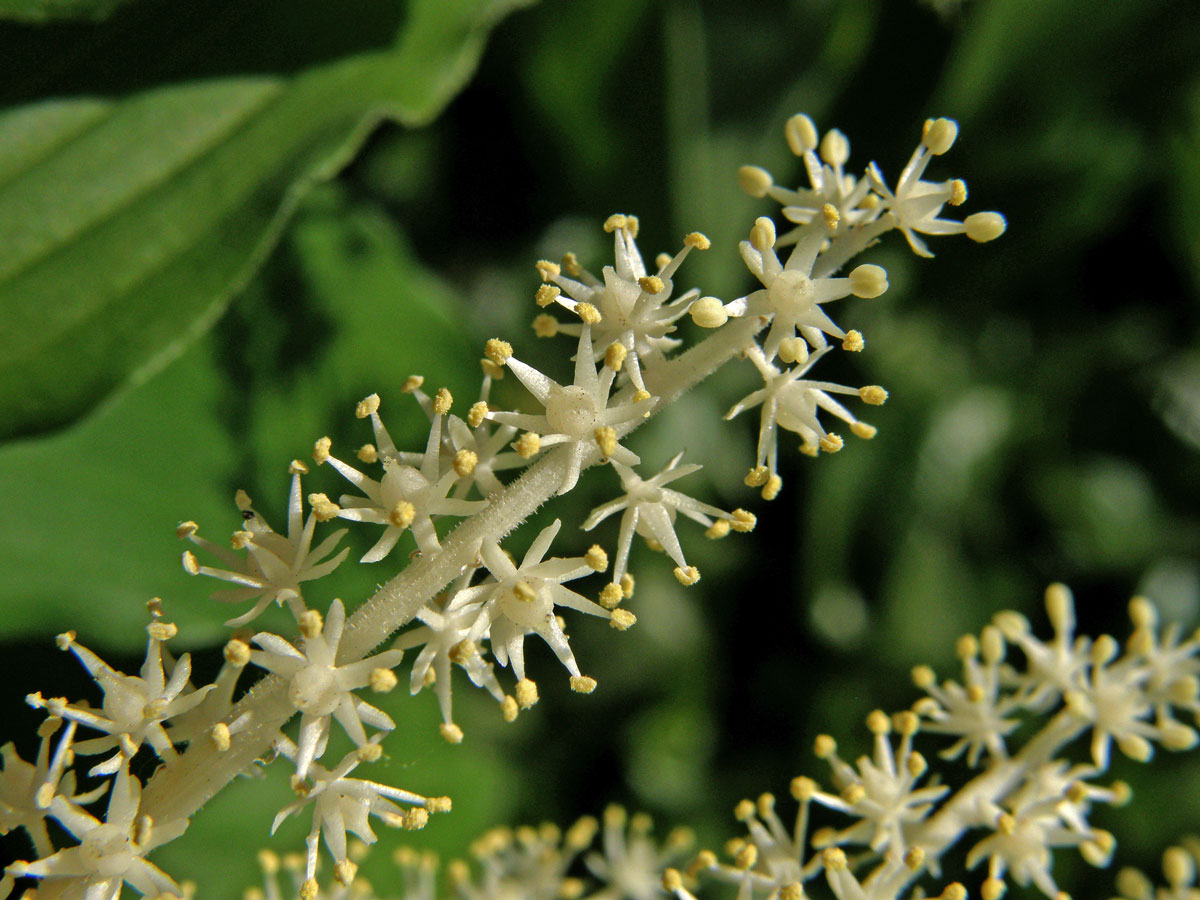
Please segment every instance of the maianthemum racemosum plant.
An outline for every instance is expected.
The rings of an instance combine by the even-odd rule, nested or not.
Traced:
[[[32,694],[27,700],[47,713],[38,758],[26,763],[6,746],[0,783],[0,828],[24,828],[34,852],[4,871],[0,899],[21,879],[40,897],[115,899],[126,884],[147,897],[183,896],[187,891],[148,859],[154,849],[183,835],[191,816],[218,791],[268,758],[293,767],[293,797],[275,819],[312,811],[306,854],[287,866],[301,898],[372,894],[357,877],[355,838],[373,843],[371,816],[388,826],[416,829],[452,804],[364,778],[395,723],[363,696],[397,687],[397,668],[411,651],[410,691],[435,690],[447,742],[464,739],[452,709],[453,668],[494,697],[508,721],[537,703],[539,689],[525,669],[524,640],[533,635],[548,643],[581,694],[597,686],[576,661],[560,614],[570,610],[627,629],[635,623],[628,558],[635,533],[665,552],[683,586],[701,578],[676,534],[679,514],[702,525],[709,539],[754,529],[755,516],[742,508],[727,512],[681,493],[674,483],[699,469],[676,456],[655,472],[622,442],[630,433],[730,361],[749,359],[763,381],[726,416],[759,410],[758,453],[744,481],[770,501],[782,488],[777,462],[780,431],[794,432],[807,455],[839,451],[844,439],[826,426],[838,418],[860,439],[876,432],[835,397],[883,404],[883,387],[852,388],[808,378],[815,363],[833,350],[862,351],[863,336],[838,327],[824,306],[845,297],[876,298],[888,288],[885,270],[874,264],[847,265],[889,231],[900,230],[916,255],[932,256],[922,237],[963,233],[979,243],[1001,236],[1006,221],[994,211],[944,219],[943,210],[967,200],[962,180],[928,181],[925,169],[957,139],[957,124],[946,118],[927,121],[918,147],[892,187],[873,163],[861,178],[846,172],[850,143],[836,129],[820,137],[809,117],[788,120],[786,141],[805,166],[809,185],[785,190],[763,169],[745,166],[738,176],[747,192],[781,202],[785,234],[767,217],[757,219],[739,251],[761,288],[729,302],[674,287],[687,255],[710,245],[697,233],[648,270],[637,246],[638,219],[615,214],[603,224],[614,240],[615,261],[595,277],[570,253],[559,263],[540,261],[537,303],[546,310],[533,323],[541,337],[564,335],[565,372],[541,373],[499,338],[486,342],[481,395],[460,418],[446,388],[427,393],[415,375],[405,386],[431,423],[424,448],[400,449],[388,432],[376,394],[357,403],[356,416],[369,420],[374,440],[349,453],[317,439],[312,459],[350,483],[338,499],[302,488],[311,464],[293,460],[286,530],[275,532],[241,491],[231,549],[206,540],[195,522],[180,523],[184,570],[228,583],[214,598],[237,607],[229,626],[248,626],[271,604],[288,607],[299,635],[238,630],[225,646],[225,663],[212,684],[193,685],[189,655],[174,658],[164,646],[177,631],[152,600],[146,661],[136,676],[115,671],[67,632],[57,639],[90,673],[104,694],[100,705]],[[734,884],[738,899],[803,897],[824,885],[837,900],[926,896],[947,851],[970,838],[967,865],[986,864],[981,897],[996,900],[1008,880],[1057,896],[1051,850],[1074,847],[1090,862],[1105,863],[1115,842],[1086,819],[1093,804],[1121,802],[1128,790],[1098,784],[1113,743],[1133,758],[1148,759],[1154,742],[1174,750],[1194,746],[1198,736],[1175,715],[1198,712],[1197,641],[1158,627],[1149,601],[1133,602],[1134,632],[1122,655],[1115,639],[1074,637],[1070,595],[1056,586],[1047,595],[1056,637],[1043,643],[1015,613],[960,641],[963,681],[939,683],[926,667],[913,672],[926,697],[899,715],[871,714],[875,753],[851,766],[824,735],[816,753],[831,766],[833,792],[804,777],[790,786],[799,809],[794,827],[784,826],[770,794],[736,808],[749,836],[732,842],[726,863],[704,850],[687,866],[683,831],[656,842],[647,819],[611,807],[602,821],[491,832],[471,848],[479,866],[448,865],[450,889],[463,900],[505,897],[691,898],[696,881]],[[561,520],[540,531],[519,563],[502,544],[542,504],[573,489],[586,468],[611,466],[620,492],[579,524],[588,532],[620,513],[615,541],[570,558],[551,554]],[[345,561],[344,528],[317,537],[337,518],[378,536],[361,563],[401,565],[379,589],[349,612],[341,599],[321,601],[315,583]],[[920,732],[943,733],[977,775],[957,789],[942,783],[913,743]],[[437,893],[434,866],[427,858],[402,852],[399,896],[432,899]],[[502,410],[489,403],[491,384],[509,373],[532,394],[531,412]],[[1174,890],[1192,884],[1187,851],[1177,848],[1166,871]],[[1074,765],[1059,756],[1076,737],[1091,735],[1091,763]],[[712,334],[684,349],[674,333],[684,315]],[[814,805],[850,819],[844,827],[808,828]],[[267,853],[265,896],[280,896],[279,859]],[[334,858],[332,886],[316,880],[321,840]],[[335,728],[355,744],[340,760],[325,754]],[[237,685],[247,665],[268,673],[240,697]],[[1122,890],[1137,900],[1151,889],[1131,875]],[[591,600],[575,582],[605,573]],[[104,781],[80,794],[76,768]],[[130,767],[135,757],[153,763],[145,783]],[[1037,723],[1018,748],[1012,736],[1023,721]],[[965,897],[962,885],[950,884],[941,896]]]

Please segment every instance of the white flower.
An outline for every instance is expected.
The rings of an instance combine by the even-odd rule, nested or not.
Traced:
[[[901,173],[894,193],[890,190],[877,166],[873,163],[867,168],[873,189],[882,197],[880,207],[892,216],[914,252],[923,257],[934,256],[917,234],[938,235],[965,233],[977,243],[992,240],[1002,235],[1007,225],[1003,216],[995,212],[975,213],[961,222],[939,217],[944,205],[958,206],[967,199],[966,185],[959,179],[937,183],[923,181],[922,176],[931,159],[948,151],[956,140],[958,128],[954,120],[939,118],[925,123],[922,140]]]
[[[427,798],[414,793],[371,781],[347,777],[361,762],[377,760],[381,753],[377,737],[347,754],[333,770],[327,770],[316,763],[307,767],[314,784],[297,786],[300,798],[287,806],[276,815],[271,829],[273,833],[283,821],[309,804],[313,803],[313,822],[307,841],[305,880],[314,887],[319,837],[323,834],[326,845],[335,861],[335,879],[344,885],[350,885],[357,868],[348,858],[347,831],[369,845],[378,839],[370,825],[369,816],[375,816],[389,826],[413,830],[424,826],[430,812],[450,811],[450,800],[445,797]],[[290,759],[298,760],[299,749],[286,738],[276,743],[277,749]],[[396,801],[409,805],[408,809],[398,806]]]
[[[589,896],[589,900],[653,900],[662,896],[662,872],[670,864],[677,861],[692,844],[692,834],[685,829],[678,829],[670,833],[661,847],[651,834],[652,823],[648,815],[641,813],[628,817],[624,808],[612,804],[604,811],[600,850],[589,853],[584,860],[586,868],[606,886]]]
[[[786,189],[776,184],[768,171],[754,166],[745,166],[739,172],[739,182],[747,192],[758,197],[769,196],[783,205],[783,215],[790,221],[803,226],[817,217],[826,215],[825,206],[835,209],[840,224],[844,226],[860,225],[878,215],[877,204],[871,203],[870,184],[867,179],[859,179],[843,170],[851,151],[848,139],[837,129],[830,130],[819,143],[817,129],[808,115],[796,114],[785,125],[785,135],[791,151],[802,159],[811,188]],[[798,228],[779,238],[777,245],[794,244],[802,230]]]
[[[251,662],[289,680],[288,697],[301,714],[300,733],[295,761],[299,777],[304,778],[312,761],[323,753],[328,736],[331,717],[337,719],[351,739],[360,747],[368,743],[363,722],[382,730],[394,730],[395,724],[385,713],[355,696],[353,692],[369,684],[387,689],[394,685],[394,679],[383,675],[400,662],[403,651],[388,650],[357,661],[337,665],[335,661],[345,619],[344,607],[340,599],[333,601],[324,622],[314,609],[301,616],[301,630],[304,635],[303,652],[276,634],[258,633],[251,639],[262,648],[251,653]]]
[[[1004,759],[1007,755],[1003,739],[1020,724],[1018,719],[1008,718],[1020,705],[1015,697],[1001,693],[1001,666],[1004,656],[1003,638],[998,628],[990,626],[984,629],[982,642],[969,635],[959,640],[958,652],[963,668],[963,684],[948,680],[939,684],[932,669],[919,665],[913,672],[914,682],[930,696],[914,705],[914,710],[927,719],[922,727],[924,731],[958,736],[958,741],[938,755],[953,760],[966,752],[968,765],[974,767],[985,749],[992,760]],[[979,658],[981,643],[983,650],[983,665]]]
[[[619,583],[626,571],[629,553],[635,532],[648,540],[655,540],[677,565],[676,576],[685,583],[693,583],[699,576],[695,568],[688,566],[675,531],[675,521],[678,511],[707,527],[713,526],[714,518],[725,522],[737,531],[750,531],[754,525],[754,517],[743,509],[730,513],[665,487],[668,483],[697,471],[702,467],[698,464],[678,465],[684,455],[681,450],[659,473],[645,481],[631,469],[614,460],[611,464],[620,477],[625,495],[592,510],[581,528],[589,531],[609,516],[623,510],[612,578],[613,583]]]
[[[673,257],[662,255],[655,275],[649,275],[635,241],[639,222],[635,216],[613,215],[604,224],[605,231],[613,233],[615,265],[603,267],[603,281],[581,268],[571,255],[565,260],[568,278],[562,274],[562,266],[543,261],[538,266],[543,278],[562,290],[542,288],[537,298],[543,306],[555,301],[573,312],[581,313],[580,304],[589,304],[599,312],[601,318],[592,325],[592,336],[601,358],[612,343],[618,343],[626,352],[623,370],[638,390],[645,390],[642,369],[661,359],[681,342],[665,336],[675,331],[674,323],[686,313],[700,292],[694,289],[671,301],[673,287],[672,276],[692,249],[708,249],[709,240],[696,232],[684,238],[684,247]],[[578,336],[583,325],[554,323],[553,332],[548,328],[538,333],[560,332]]]
[[[416,617],[422,624],[401,634],[393,644],[393,649],[402,650],[423,646],[413,664],[410,681],[410,690],[413,695],[432,683],[443,719],[441,733],[454,744],[462,739],[462,730],[452,721],[451,666],[456,665],[464,670],[475,685],[484,688],[503,706],[506,717],[514,718],[517,710],[515,700],[505,695],[494,674],[492,665],[484,659],[479,645],[468,637],[481,612],[478,604],[453,609],[453,597],[467,586],[475,570],[469,568],[444,595],[422,609]]]
[[[35,763],[31,764],[21,759],[12,742],[0,747],[0,760],[3,764],[0,774],[0,836],[16,828],[24,828],[40,858],[55,852],[44,822],[53,797],[60,794],[74,805],[85,805],[99,798],[108,787],[103,785],[85,794],[75,795],[75,772],[65,768],[72,755],[72,744],[77,725],[74,721],[67,722],[57,743],[54,753],[50,756],[50,739],[63,727],[63,719],[49,716],[39,727],[40,747]]]
[[[33,862],[18,862],[9,866],[7,872],[14,877],[28,876],[55,881],[69,878],[73,886],[61,895],[84,900],[117,900],[124,882],[148,898],[166,894],[182,896],[181,888],[168,876],[143,857],[151,850],[179,836],[187,827],[186,819],[161,823],[139,814],[141,783],[128,773],[128,759],[122,757],[112,789],[104,822],[100,821],[62,796],[54,797],[49,813],[80,843]]]
[[[30,695],[26,700],[36,708],[45,708],[53,715],[105,732],[108,736],[73,743],[74,752],[86,755],[95,754],[122,747],[123,739],[129,742],[131,754],[146,741],[164,762],[171,763],[178,757],[171,737],[164,726],[168,719],[186,712],[200,703],[213,685],[184,693],[191,674],[190,655],[185,654],[176,662],[168,680],[164,672],[162,644],[178,631],[173,624],[155,621],[146,627],[149,635],[146,657],[139,676],[130,676],[116,671],[92,652],[76,642],[74,631],[58,635],[59,649],[72,651],[104,692],[103,704],[98,712],[84,705],[71,705],[63,698],[43,699],[40,694]],[[113,774],[121,764],[123,749],[91,770],[91,774]]]
[[[880,296],[888,287],[885,271],[877,265],[860,265],[846,277],[814,277],[813,268],[829,234],[825,219],[817,219],[802,228],[786,263],[781,263],[775,251],[776,239],[774,226],[770,219],[760,217],[751,231],[750,239],[739,244],[744,262],[764,288],[745,297],[744,311],[733,303],[731,314],[758,315],[771,317],[771,327],[763,346],[767,360],[774,359],[786,342],[792,343],[798,332],[815,350],[826,346],[825,333],[843,340],[846,349],[861,348],[861,336],[848,334],[833,322],[820,306],[825,303],[852,295],[864,298]],[[804,357],[793,349],[789,355],[793,361]]]
[[[486,416],[493,421],[515,426],[537,436],[534,442],[540,448],[562,445],[566,458],[566,472],[558,493],[566,493],[576,484],[585,454],[592,447],[598,447],[603,456],[632,466],[641,461],[637,456],[617,442],[615,428],[638,419],[649,413],[654,401],[649,395],[610,406],[610,391],[617,371],[606,363],[597,370],[594,360],[590,326],[585,323],[580,334],[573,383],[565,386],[511,356],[504,357],[505,364],[544,408],[544,413],[535,415],[491,410]]]
[[[782,428],[799,434],[803,442],[799,450],[807,455],[816,456],[820,450],[835,452],[843,446],[840,436],[827,431],[818,419],[819,411],[824,410],[848,423],[852,432],[860,438],[869,439],[875,435],[875,428],[860,421],[829,394],[855,395],[874,406],[886,401],[887,393],[877,385],[856,389],[832,383],[801,380],[830,347],[824,348],[808,357],[806,362],[782,372],[771,363],[756,345],[752,345],[747,354],[765,380],[764,387],[746,396],[727,412],[725,418],[730,419],[753,406],[762,405],[757,453],[757,466],[766,466],[773,477],[777,471],[777,429]]]
[[[487,419],[488,406],[492,377],[485,374],[479,400],[471,408],[466,422],[453,414],[448,417],[447,430],[454,453],[452,464],[461,477],[455,488],[455,496],[463,496],[473,483],[482,496],[487,497],[503,489],[504,485],[496,476],[497,472],[523,467],[529,462],[509,447],[518,430],[512,425],[495,425]]]
[[[501,666],[510,666],[520,682],[525,684],[524,637],[535,633],[546,642],[570,674],[572,688],[587,693],[596,686],[593,680],[582,675],[555,612],[555,607],[564,607],[588,614],[611,619],[613,614],[579,594],[564,587],[563,583],[582,577],[596,571],[587,557],[543,559],[561,526],[559,519],[538,534],[518,567],[495,540],[485,540],[478,552],[493,580],[458,592],[447,607],[447,613],[477,609],[475,624],[465,639],[475,641],[487,637],[494,655]],[[516,700],[527,707],[537,696],[523,697],[520,690]]]
[[[234,533],[234,549],[246,551],[244,555],[233,553],[198,536],[196,522],[184,522],[177,527],[177,536],[191,541],[224,562],[227,568],[222,569],[201,565],[190,551],[183,553],[183,566],[190,575],[202,574],[232,583],[240,587],[215,592],[212,596],[219,601],[233,603],[258,600],[249,611],[226,622],[231,627],[243,625],[258,617],[273,602],[290,604],[297,615],[303,611],[301,584],[328,575],[344,560],[349,551],[346,547],[329,559],[346,530],[342,529],[325,538],[316,548],[311,548],[315,524],[326,517],[315,509],[304,519],[300,476],[307,471],[307,466],[294,460],[291,467],[293,477],[289,496],[287,537],[276,533],[253,508],[250,498],[244,491],[238,491],[236,501],[244,522],[243,530]]]
[[[411,529],[420,552],[428,554],[441,550],[432,517],[444,515],[465,516],[474,514],[486,506],[486,501],[468,501],[447,496],[460,475],[452,468],[441,473],[442,420],[451,403],[449,392],[442,388],[434,405],[435,413],[427,443],[419,468],[403,461],[388,438],[381,452],[384,474],[379,482],[330,454],[330,440],[322,437],[316,444],[313,458],[320,464],[327,462],[362,492],[364,496],[342,495],[339,499],[340,507],[331,509],[331,513],[348,520],[383,525],[384,531],[378,541],[362,558],[362,562],[378,562],[389,554],[405,530]],[[360,413],[366,404],[375,406],[370,412],[373,421],[377,420],[378,397],[373,395],[360,403]],[[380,424],[376,429],[377,438],[386,433]]]

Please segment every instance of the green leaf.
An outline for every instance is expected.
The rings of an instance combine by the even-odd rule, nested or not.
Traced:
[[[207,0],[182,14],[171,4],[140,5],[80,38],[76,31],[0,28],[0,48],[15,70],[34,73],[3,92],[25,102],[0,115],[0,419],[0,437],[32,433],[70,422],[121,385],[146,379],[212,323],[270,252],[302,195],[340,170],[379,122],[389,119],[416,126],[432,118],[464,83],[478,62],[488,27],[524,0],[414,0],[405,7],[379,0],[357,7],[352,18],[338,7],[309,2]],[[143,65],[146,45],[162,45],[165,62]],[[46,65],[34,65],[37,53],[51,54]]]

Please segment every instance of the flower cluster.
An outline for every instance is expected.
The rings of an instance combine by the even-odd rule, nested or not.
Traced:
[[[310,463],[291,461],[286,530],[274,531],[244,490],[234,495],[238,519],[228,547],[206,539],[192,520],[178,525],[184,571],[223,582],[214,599],[239,606],[233,628],[278,614],[273,630],[236,632],[225,646],[225,665],[211,684],[194,685],[190,658],[164,649],[177,632],[153,600],[145,664],[138,675],[119,673],[67,633],[58,642],[80,661],[104,694],[100,706],[32,694],[28,702],[48,714],[39,761],[27,764],[5,749],[0,824],[29,832],[38,858],[8,868],[3,893],[24,876],[62,882],[64,896],[115,897],[126,882],[145,895],[179,894],[179,887],[144,858],[149,851],[182,833],[190,816],[220,788],[270,757],[290,763],[295,799],[283,801],[276,823],[312,804],[313,821],[298,883],[305,900],[315,898],[318,845],[325,842],[343,888],[356,881],[348,834],[372,842],[371,818],[399,828],[417,828],[450,803],[350,775],[378,759],[394,720],[364,697],[393,690],[404,655],[414,650],[409,691],[434,688],[447,741],[464,740],[451,708],[454,668],[496,699],[507,721],[538,702],[538,689],[525,664],[525,639],[534,635],[551,648],[578,694],[595,690],[569,643],[566,615],[601,619],[620,632],[634,625],[633,536],[666,553],[681,584],[696,584],[701,574],[677,528],[679,514],[700,524],[710,540],[755,528],[753,512],[724,509],[679,491],[674,483],[700,469],[676,455],[654,473],[630,446],[631,433],[731,360],[749,358],[764,382],[728,414],[761,407],[757,460],[745,481],[771,500],[782,487],[777,468],[779,431],[795,431],[810,456],[843,446],[820,416],[840,418],[860,438],[876,432],[833,398],[849,394],[876,406],[887,397],[882,387],[850,388],[806,377],[837,341],[849,352],[864,348],[862,334],[838,327],[824,307],[845,297],[879,297],[888,287],[885,271],[870,262],[840,271],[889,230],[899,230],[918,254],[929,253],[919,235],[963,233],[977,241],[998,237],[1005,225],[997,213],[980,213],[955,223],[941,212],[966,200],[962,181],[925,182],[926,167],[953,144],[957,127],[946,118],[928,122],[920,145],[892,190],[874,165],[859,179],[845,171],[850,145],[836,130],[819,140],[811,120],[799,115],[787,122],[786,138],[808,172],[810,187],[785,191],[762,169],[744,168],[741,181],[752,193],[777,199],[794,229],[780,237],[771,218],[758,218],[739,251],[760,288],[728,302],[675,286],[688,255],[711,248],[708,238],[693,232],[648,270],[637,244],[638,218],[614,214],[602,225],[614,240],[614,261],[595,277],[572,254],[539,264],[538,306],[562,310],[565,322],[543,311],[533,322],[538,336],[565,335],[563,373],[539,370],[498,337],[485,342],[479,398],[460,416],[446,387],[427,394],[418,375],[403,385],[429,424],[412,447],[392,437],[375,393],[357,403],[355,417],[368,420],[374,440],[346,453],[325,436],[314,441],[312,462],[350,484],[343,492],[305,492]],[[919,785],[925,770],[911,744],[918,719],[953,735],[960,719],[971,724],[959,739],[972,761],[1002,753],[1010,708],[1062,703],[1079,722],[1093,722],[1095,763],[1102,768],[1111,744],[1143,757],[1152,742],[1182,747],[1191,731],[1171,717],[1189,680],[1176,675],[1191,646],[1170,634],[1138,638],[1146,661],[1113,660],[1114,649],[1100,642],[1043,660],[1054,694],[1036,680],[990,691],[997,703],[991,719],[970,719],[952,687],[931,693],[930,706],[896,721],[902,747],[893,752],[886,716],[872,723],[878,739],[875,760],[852,768],[828,748],[840,794],[804,789],[806,799],[862,819],[822,844],[863,843],[885,859],[883,882],[907,881],[915,849],[935,850],[914,836],[943,797],[940,787]],[[563,836],[545,829],[491,838],[479,855],[483,880],[452,874],[462,900],[497,896],[518,872],[524,897],[561,894],[568,865],[592,840],[587,819]],[[582,862],[605,886],[597,897],[648,899],[677,844],[655,845],[643,818],[605,815],[602,845]],[[531,538],[517,563],[510,534],[545,501],[573,490],[587,468],[611,467],[613,494],[577,526],[589,532],[620,512],[615,541],[555,555],[554,544],[566,540],[560,518]],[[353,529],[368,536],[360,562],[390,569],[371,598],[347,605],[322,584],[351,554],[343,541]],[[797,884],[821,867],[846,882],[857,867],[830,857],[814,868],[789,847],[763,801],[757,830],[776,842],[772,865]],[[83,808],[96,796],[76,791],[74,755],[101,757],[88,771],[108,780],[109,808],[104,822]],[[1040,878],[1040,869],[1009,858],[998,839],[980,851],[999,875]],[[530,395],[531,409],[504,409],[492,402],[492,384],[510,373]],[[1022,823],[1040,808],[1041,794],[1021,806],[1005,794],[996,809]],[[1016,621],[1006,621],[996,632],[1041,660]],[[335,720],[355,749],[327,760]],[[78,842],[58,849],[46,827],[49,817]],[[1075,818],[1063,826],[1085,844],[1096,837]],[[680,325],[688,316],[704,336],[687,346]],[[752,863],[736,870],[754,886],[766,875]],[[264,676],[247,691],[239,687],[248,667]],[[582,579],[608,572],[594,589]]]
[[[913,681],[925,694],[912,708],[890,716],[876,710],[867,719],[875,750],[852,765],[841,757],[832,736],[818,736],[814,752],[831,768],[831,792],[808,776],[794,779],[790,793],[800,806],[793,829],[779,819],[771,794],[738,805],[736,812],[748,835],[730,845],[728,862],[704,850],[687,874],[740,885],[739,896],[801,897],[821,874],[836,900],[897,900],[922,876],[938,877],[941,861],[959,842],[970,841],[965,866],[984,869],[978,896],[999,900],[1009,883],[1034,886],[1050,898],[1063,898],[1053,873],[1053,852],[1074,849],[1091,865],[1106,866],[1116,845],[1112,834],[1090,823],[1094,807],[1127,803],[1131,792],[1123,782],[1101,784],[1113,744],[1134,760],[1146,761],[1156,745],[1179,752],[1197,744],[1197,732],[1177,718],[1182,712],[1195,717],[1200,666],[1200,638],[1181,639],[1176,626],[1159,629],[1153,605],[1143,597],[1130,601],[1133,631],[1122,653],[1112,636],[1075,636],[1072,596],[1063,585],[1051,585],[1045,599],[1055,636],[1048,642],[1035,637],[1025,617],[1004,612],[977,637],[969,634],[958,642],[963,680],[941,682],[927,666],[914,668]],[[938,754],[952,760],[964,755],[976,775],[958,787],[943,781],[913,744],[921,732],[945,735],[953,742]],[[844,827],[809,830],[814,803],[849,821]],[[1168,878],[1174,886],[1192,885],[1195,871],[1172,861]],[[677,871],[666,878],[678,898],[692,897],[683,877]],[[1129,898],[1150,897],[1129,874],[1122,889]],[[1008,747],[1008,738],[1023,722],[1030,727],[1020,747]],[[962,885],[950,884],[939,897],[965,897]],[[1087,738],[1086,760],[1072,750],[1080,738]]]

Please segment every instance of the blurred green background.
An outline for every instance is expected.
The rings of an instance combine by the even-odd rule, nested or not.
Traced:
[[[863,716],[913,701],[907,671],[919,661],[952,676],[954,639],[1004,608],[1022,608],[1039,624],[1042,588],[1057,579],[1074,587],[1083,631],[1125,633],[1124,600],[1148,592],[1168,615],[1194,627],[1200,602],[1200,216],[1200,5],[1162,0],[974,0],[940,9],[907,0],[625,0],[543,0],[535,5],[459,0],[341,4],[208,0],[198,3],[2,0],[0,165],[0,549],[5,733],[30,757],[37,718],[21,701],[29,691],[98,699],[50,640],[67,627],[116,664],[139,665],[145,600],[160,594],[203,673],[215,671],[228,610],[179,569],[175,523],[190,517],[214,540],[238,524],[232,492],[244,487],[275,526],[283,526],[288,464],[325,433],[344,447],[369,439],[352,404],[376,390],[393,433],[422,444],[424,417],[397,392],[411,372],[473,401],[482,341],[501,335],[523,356],[564,373],[569,342],[533,342],[534,260],[572,250],[595,272],[612,257],[599,225],[613,211],[639,214],[643,253],[674,252],[686,231],[706,232],[714,248],[689,258],[676,284],[731,299],[755,287],[735,252],[754,217],[778,211],[737,191],[736,167],[756,162],[790,185],[802,177],[781,136],[785,117],[800,110],[850,136],[852,172],[874,159],[894,179],[930,115],[956,117],[961,138],[929,173],[969,181],[968,211],[1002,209],[1009,232],[993,245],[934,241],[935,260],[915,259],[896,234],[863,258],[887,267],[892,288],[878,301],[846,301],[833,317],[867,336],[866,353],[822,362],[819,378],[888,388],[876,439],[817,460],[784,453],[784,493],[768,505],[739,483],[752,458],[756,413],[725,424],[720,416],[757,378],[748,364],[733,365],[631,443],[651,468],[687,444],[688,460],[707,464],[691,485],[714,502],[759,513],[757,532],[709,545],[696,529],[682,538],[705,580],[686,591],[645,547],[635,551],[637,626],[627,633],[569,619],[577,659],[601,686],[590,698],[573,696],[547,648],[529,646],[544,701],[512,727],[462,679],[454,696],[466,743],[443,746],[431,695],[387,699],[399,724],[378,779],[455,798],[455,812],[409,840],[452,857],[489,824],[572,819],[615,800],[697,828],[708,844],[734,833],[732,804],[804,773],[828,780],[810,751],[817,733],[833,732],[852,755],[865,749]],[[279,771],[219,797],[160,862],[213,897],[231,897],[256,880],[253,848],[289,792]],[[1136,787],[1136,806],[1095,817],[1120,838],[1119,860],[1151,865],[1163,845],[1200,822],[1177,785],[1200,782],[1196,755],[1113,767]],[[615,540],[614,523],[585,536],[575,527],[616,485],[600,471],[537,520],[564,519],[560,555]],[[340,570],[328,589],[352,605],[392,573],[393,563]],[[270,846],[298,848],[305,814]],[[24,856],[21,839],[8,836],[0,854]],[[305,489],[342,490],[322,472]],[[1075,896],[1108,890],[1105,872]],[[498,401],[522,402],[510,379]]]

